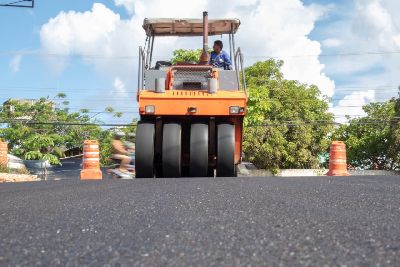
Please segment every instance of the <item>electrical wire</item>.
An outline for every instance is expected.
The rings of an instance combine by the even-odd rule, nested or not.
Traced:
[[[20,7],[33,8],[34,6],[34,0],[17,0],[17,1],[5,3],[4,4],[0,3],[0,6],[7,7]],[[30,5],[26,4],[27,5],[23,5],[20,3],[25,3],[28,2],[30,3]]]
[[[0,51],[0,56],[13,56],[17,55],[28,56],[34,56],[51,57],[64,58],[77,57],[85,59],[94,59],[117,60],[123,60],[138,59],[139,56],[135,55],[123,55],[109,56],[93,54],[70,54],[52,53],[48,53],[40,51],[28,51],[24,52],[18,51]],[[272,58],[276,59],[283,58],[292,58],[315,57],[337,57],[360,56],[383,55],[395,55],[400,54],[400,50],[394,50],[390,51],[375,51],[353,52],[346,52],[327,54],[318,54],[278,55],[247,55],[246,58]],[[172,56],[170,55],[161,56],[163,55],[159,55],[152,57],[155,59],[169,58]]]
[[[0,89],[6,90],[9,89],[19,89],[18,92],[40,91],[44,90],[49,91],[52,93],[67,93],[86,94],[87,91],[110,91],[114,89],[110,87],[99,88],[97,87],[87,88],[79,87],[75,88],[71,87],[67,88],[57,88],[57,86],[18,86],[4,85],[0,85]],[[399,85],[387,85],[365,86],[346,86],[340,87],[342,86],[335,87],[334,92],[359,92],[364,90],[371,91],[379,91],[375,93],[399,92],[400,79],[399,79]],[[136,90],[132,90],[132,92],[136,92]],[[379,92],[383,90],[385,92]]]
[[[29,121],[18,119],[12,120],[4,120],[0,121],[0,124],[13,124],[19,123],[27,125],[42,125],[65,126],[97,126],[122,127],[135,126],[137,123],[103,123],[87,122],[83,123],[71,122],[53,121],[43,122],[33,121]],[[313,121],[306,121],[302,122],[294,121],[284,121],[277,123],[273,123],[251,124],[245,126],[250,128],[257,127],[267,127],[271,126],[275,127],[280,126],[304,126],[308,125],[315,126],[338,125],[338,126],[347,124],[349,123],[340,123],[327,120],[317,120]],[[357,125],[386,125],[395,123],[400,124],[400,117],[395,117],[390,120],[369,120],[352,122],[349,124]]]

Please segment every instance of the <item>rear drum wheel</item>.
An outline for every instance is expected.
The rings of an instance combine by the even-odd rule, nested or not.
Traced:
[[[138,122],[136,133],[136,138],[135,151],[136,149],[135,158],[135,162],[136,178],[154,178],[154,147],[155,127],[154,123],[142,122]]]
[[[217,177],[235,177],[235,168],[236,168],[234,160],[235,140],[235,126],[231,124],[219,124],[217,127]]]
[[[195,177],[208,177],[208,125],[199,123],[200,124],[192,124],[190,134],[190,176]]]
[[[182,147],[181,143],[182,143],[181,139],[182,133],[181,125],[176,123],[167,123],[163,125],[162,153],[162,165],[163,177],[181,177],[181,151]]]

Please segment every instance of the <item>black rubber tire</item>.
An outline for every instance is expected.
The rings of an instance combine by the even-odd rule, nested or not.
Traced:
[[[219,124],[217,127],[217,177],[235,177],[235,168],[236,168],[234,160],[235,140],[235,129],[234,125],[230,124]]]
[[[155,130],[155,126],[153,123],[143,122],[138,122],[136,130],[136,142],[135,146],[136,150],[135,156],[135,160],[136,178],[154,178],[154,148]]]
[[[191,124],[190,141],[190,176],[195,177],[208,177],[208,125],[199,123],[199,124]]]
[[[181,176],[181,149],[182,151],[181,142],[182,144],[181,138],[182,132],[181,125],[176,123],[167,123],[163,125],[162,155],[162,163],[163,177],[171,178],[175,177],[176,178]]]

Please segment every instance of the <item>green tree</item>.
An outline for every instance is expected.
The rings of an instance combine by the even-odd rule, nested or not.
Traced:
[[[334,133],[333,138],[338,140],[342,140],[346,143],[348,163],[354,168],[376,170],[393,170],[398,169],[400,165],[396,161],[394,155],[399,153],[399,150],[395,151],[393,143],[392,139],[398,138],[398,136],[391,137],[391,134],[398,134],[398,125],[396,129],[395,125],[390,123],[395,115],[395,108],[399,100],[393,99],[380,103],[372,103],[364,106],[363,109],[366,113],[365,117],[350,119],[348,124],[341,125]]]
[[[0,112],[0,121],[4,122],[2,128],[0,128],[0,138],[6,140],[9,144],[10,152],[15,155],[30,160],[34,160],[43,159],[48,160],[52,164],[60,164],[59,159],[65,155],[65,151],[72,148],[81,147],[85,139],[96,139],[102,141],[106,135],[100,127],[92,124],[98,122],[89,115],[89,110],[82,110],[82,112],[69,112],[68,103],[62,100],[67,96],[62,93],[56,96],[53,100],[42,98],[36,101],[31,101],[9,100],[3,106]],[[102,162],[106,156],[106,152],[102,154]]]
[[[249,94],[247,114],[245,120],[244,149],[246,159],[252,162],[258,167],[276,171],[280,168],[319,168],[319,157],[329,145],[328,135],[332,129],[333,115],[329,113],[327,99],[322,96],[320,90],[315,86],[310,86],[291,80],[284,79],[281,69],[283,61],[268,60],[256,63],[245,70]]]
[[[192,50],[182,49],[178,49],[180,50],[175,50],[173,53],[173,57],[171,61],[174,64],[181,62],[185,62],[198,63],[202,52],[202,49]]]

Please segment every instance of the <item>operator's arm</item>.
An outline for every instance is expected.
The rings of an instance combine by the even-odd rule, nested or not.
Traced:
[[[115,140],[113,140],[112,143],[113,149],[115,154],[121,154],[125,155],[128,154],[128,153],[122,144],[122,142]]]
[[[232,70],[232,62],[230,58],[229,54],[224,51],[223,56],[224,54],[225,69],[228,70]]]
[[[209,56],[210,57],[209,60],[209,65],[213,65],[214,64],[214,60],[215,54],[214,52],[211,52]]]

